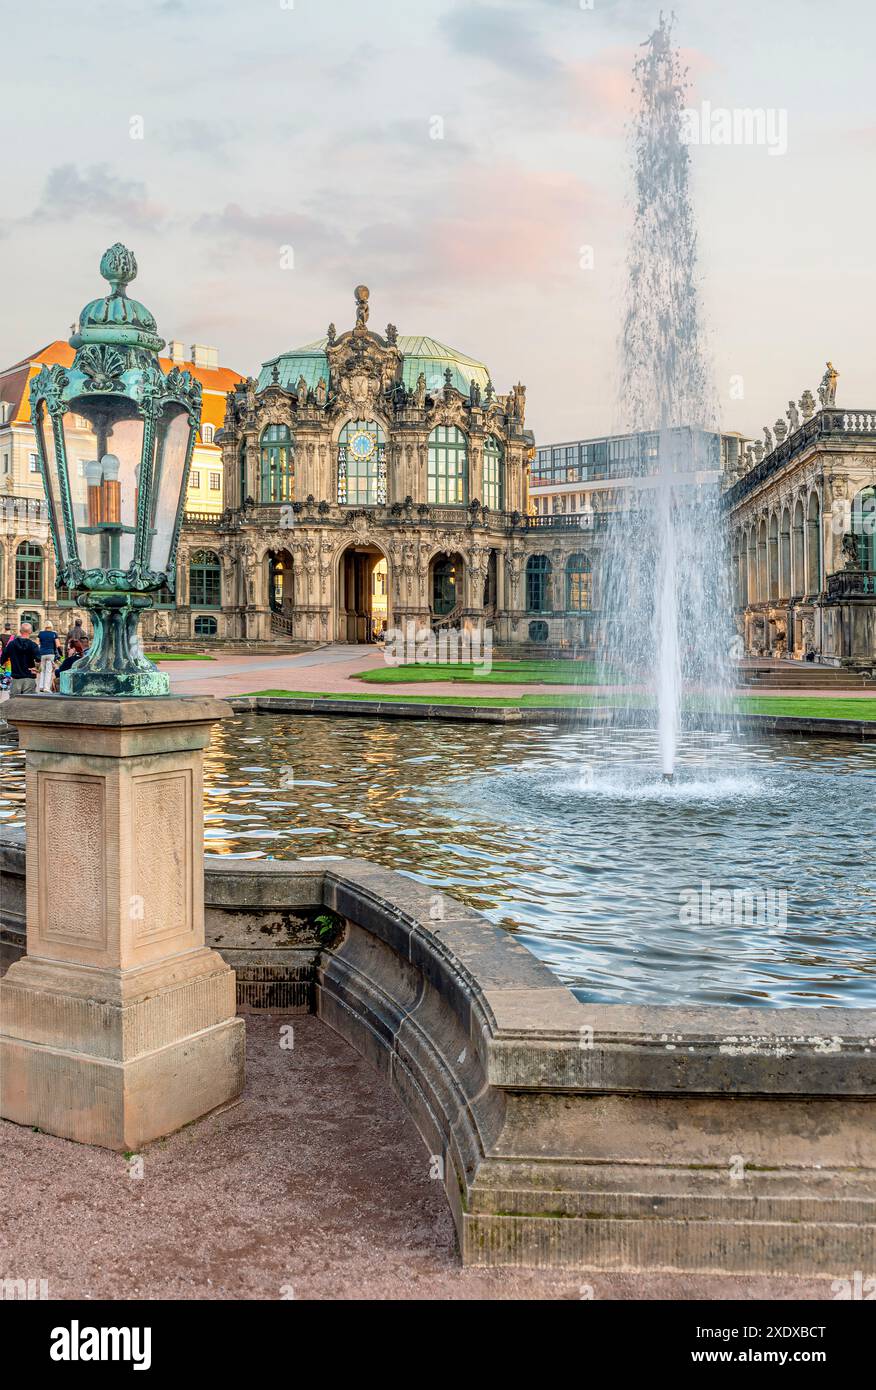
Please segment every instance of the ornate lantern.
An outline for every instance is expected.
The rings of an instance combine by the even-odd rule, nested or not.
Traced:
[[[142,612],[151,607],[156,590],[175,590],[175,562],[193,446],[201,415],[201,383],[176,367],[164,375],[157,358],[165,342],[157,335],[154,317],[141,303],[127,297],[126,286],[138,273],[134,254],[118,243],[103,255],[99,270],[110,286],[109,294],[86,305],[69,344],[77,350],[72,367],[45,366],[31,385],[31,406],[57,562],[57,584],[76,592],[77,602],[91,612],[95,639],[84,657],[60,677],[62,694],[117,696],[167,695],[169,682],[140,652],[136,629]],[[82,430],[93,435],[92,457],[80,459]]]

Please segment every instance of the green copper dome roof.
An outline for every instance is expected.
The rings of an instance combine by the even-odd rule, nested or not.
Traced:
[[[111,293],[90,302],[83,308],[79,318],[78,330],[69,340],[75,349],[89,342],[141,347],[157,352],[164,346],[164,340],[158,336],[155,318],[143,304],[127,297],[126,286],[137,275],[137,263],[134,254],[119,242],[104,253],[100,263],[100,274],[110,283]]]
[[[421,372],[425,374],[427,391],[434,394],[445,386],[445,370],[451,370],[451,385],[465,395],[469,393],[470,385],[473,380],[484,390],[489,380],[489,372],[484,364],[428,336],[412,336],[398,335],[397,345],[403,356],[403,380],[406,387],[413,390]],[[328,385],[329,372],[326,354],[327,338],[322,338],[268,361],[263,366],[257,383],[260,390],[271,384],[273,369],[277,367],[280,386],[293,390],[302,374],[309,388],[315,388],[321,376]]]

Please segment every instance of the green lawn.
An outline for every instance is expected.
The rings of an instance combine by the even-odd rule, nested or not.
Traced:
[[[469,681],[499,684],[556,684],[563,685],[592,684],[612,678],[612,672],[591,662],[564,659],[548,660],[531,659],[518,661],[495,661],[487,672],[473,663],[436,663],[421,665],[379,666],[360,674],[357,679],[370,683],[461,682]]]
[[[216,659],[211,655],[200,653],[172,652],[174,653],[146,653],[148,659],[155,663],[167,661],[213,661]]]
[[[746,713],[759,714],[788,715],[806,717],[856,719],[871,720],[876,719],[876,695],[859,698],[826,697],[820,698],[789,696],[756,696],[739,698],[738,707]]]
[[[315,699],[394,702],[516,708],[531,707],[589,708],[614,703],[611,696],[580,693],[575,695],[535,694],[519,697],[447,695],[439,692],[434,695],[376,693],[330,693],[267,689],[247,693],[252,697],[261,696],[309,700]],[[767,696],[738,697],[735,708],[741,714],[872,720],[876,719],[876,696],[856,699]],[[645,706],[645,696],[632,702]]]

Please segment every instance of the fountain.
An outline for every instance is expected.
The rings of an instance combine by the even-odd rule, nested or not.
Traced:
[[[601,653],[606,682],[624,684],[618,703],[627,726],[629,710],[647,700],[656,702],[659,757],[664,780],[672,782],[683,723],[683,694],[708,711],[728,710],[730,683],[730,606],[723,530],[719,509],[720,442],[717,403],[705,350],[697,281],[697,241],[689,184],[689,151],[683,137],[685,76],[672,43],[671,23],[662,17],[633,67],[639,105],[634,122],[634,214],[628,254],[626,298],[622,330],[617,430],[645,436],[641,485],[630,488],[609,529],[603,568]]]

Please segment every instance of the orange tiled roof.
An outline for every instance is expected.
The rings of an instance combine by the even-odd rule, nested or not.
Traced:
[[[0,400],[12,403],[13,408],[9,423],[29,424],[31,420],[29,394],[30,381],[44,365],[71,366],[74,358],[74,350],[64,340],[57,340],[0,373]],[[228,368],[213,369],[196,366],[188,360],[174,364],[170,358],[162,356],[159,360],[162,370],[166,372],[174,365],[191,372],[201,383],[203,390],[202,422],[212,424],[216,430],[223,426],[225,412],[225,394],[245,378]]]

